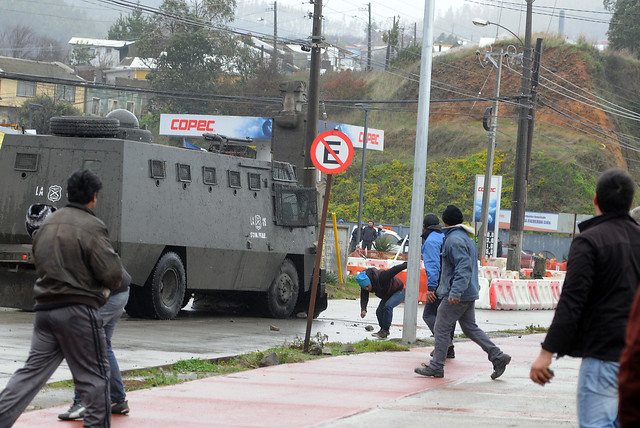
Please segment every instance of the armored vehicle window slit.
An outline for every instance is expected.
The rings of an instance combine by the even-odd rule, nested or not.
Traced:
[[[229,187],[234,188],[240,188],[241,186],[241,176],[239,171],[234,171],[228,170],[228,183]]]
[[[178,163],[177,165],[176,163],[177,175],[177,180],[181,182],[191,182],[191,176],[190,165],[186,164],[182,164]]]
[[[249,189],[252,190],[259,190],[261,189],[260,182],[260,174],[248,172],[248,181]]]
[[[217,181],[216,168],[212,167],[205,167],[207,166],[203,167],[203,183],[206,185],[217,185]]]
[[[300,227],[311,226],[317,224],[317,211],[316,192],[315,188],[308,188],[288,187],[281,184],[275,184],[275,200],[276,224],[284,226],[296,226]]]
[[[32,153],[17,153],[14,164],[14,169],[20,171],[36,171],[38,166],[38,154]]]
[[[149,160],[150,170],[150,177],[156,179],[160,179],[160,178],[164,179],[166,176],[166,164],[164,161],[156,160]]]
[[[297,182],[297,178],[295,168],[293,165],[285,162],[281,162],[273,161],[273,179],[277,181]]]

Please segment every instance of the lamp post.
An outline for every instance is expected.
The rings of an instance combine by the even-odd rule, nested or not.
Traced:
[[[515,161],[514,188],[512,200],[509,239],[509,249],[507,261],[507,269],[520,272],[522,244],[527,193],[527,180],[526,176],[527,170],[527,152],[529,121],[528,123],[530,88],[531,58],[530,52],[531,48],[532,4],[534,0],[526,0],[527,6],[526,25],[523,58],[523,70],[521,84],[521,95]],[[477,26],[495,25],[506,30],[516,37],[522,44],[522,40],[509,29],[498,24],[477,18],[472,21]]]
[[[357,226],[357,243],[359,243],[361,239],[361,235],[362,229],[361,230],[362,217],[363,205],[364,183],[365,172],[366,156],[366,149],[368,137],[368,114],[370,109],[371,111],[371,106],[369,105],[359,103],[355,105],[357,107],[365,112],[362,154],[361,177],[359,199],[358,218],[356,228]]]
[[[521,45],[524,46],[524,44],[520,37],[513,32],[509,29],[497,23],[496,23],[486,20],[479,18],[473,18],[472,23],[476,26],[480,26],[482,27],[490,25],[494,25],[503,29],[507,31],[511,34],[518,39]]]
[[[498,111],[498,100],[500,93],[500,89],[502,65],[504,54],[503,49],[498,55],[498,61],[497,65],[491,56],[491,52],[485,53],[497,68],[497,72],[494,91],[494,98],[493,105],[491,109],[491,121],[488,136],[488,144],[486,164],[483,188],[483,193],[481,213],[481,224],[478,243],[479,247],[478,256],[480,260],[484,259],[487,248],[488,220],[490,201],[491,186],[497,123]],[[498,220],[494,218],[494,222]]]

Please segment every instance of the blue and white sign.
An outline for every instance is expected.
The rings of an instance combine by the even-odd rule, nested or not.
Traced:
[[[270,139],[272,132],[272,119],[261,117],[229,116],[196,115],[184,114],[161,114],[159,132],[160,135],[187,136],[196,136],[201,137],[203,133],[213,133],[223,135],[227,137],[234,138]]]
[[[489,202],[488,217],[487,239],[486,243],[487,247],[486,254],[491,257],[495,257],[496,246],[495,245],[495,239],[497,239],[500,211],[501,192],[502,176],[492,176],[491,179]],[[476,175],[474,198],[474,220],[477,225],[481,220],[483,195],[485,190],[484,181],[484,175]]]
[[[318,133],[320,134],[326,131],[335,130],[342,132],[349,138],[352,143],[354,148],[362,148],[364,140],[364,127],[325,121],[321,120],[318,124]],[[374,150],[383,151],[384,147],[384,131],[372,128],[368,128],[368,132],[367,149]]]

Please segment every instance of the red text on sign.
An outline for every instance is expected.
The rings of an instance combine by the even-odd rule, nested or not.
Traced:
[[[376,134],[368,133],[367,145],[368,144],[378,145],[380,144],[378,140],[380,136],[380,134]],[[359,135],[359,142],[361,143],[363,142],[363,138],[364,132],[360,132]]]
[[[211,131],[215,131],[213,125],[215,124],[215,120],[196,120],[176,119],[171,120],[171,130],[183,130]]]

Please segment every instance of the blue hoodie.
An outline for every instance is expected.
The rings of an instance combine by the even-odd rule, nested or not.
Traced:
[[[459,225],[443,228],[445,238],[442,248],[442,261],[440,281],[436,294],[439,299],[451,298],[465,302],[478,300],[479,294],[477,251],[475,242],[469,236],[467,226]]]

